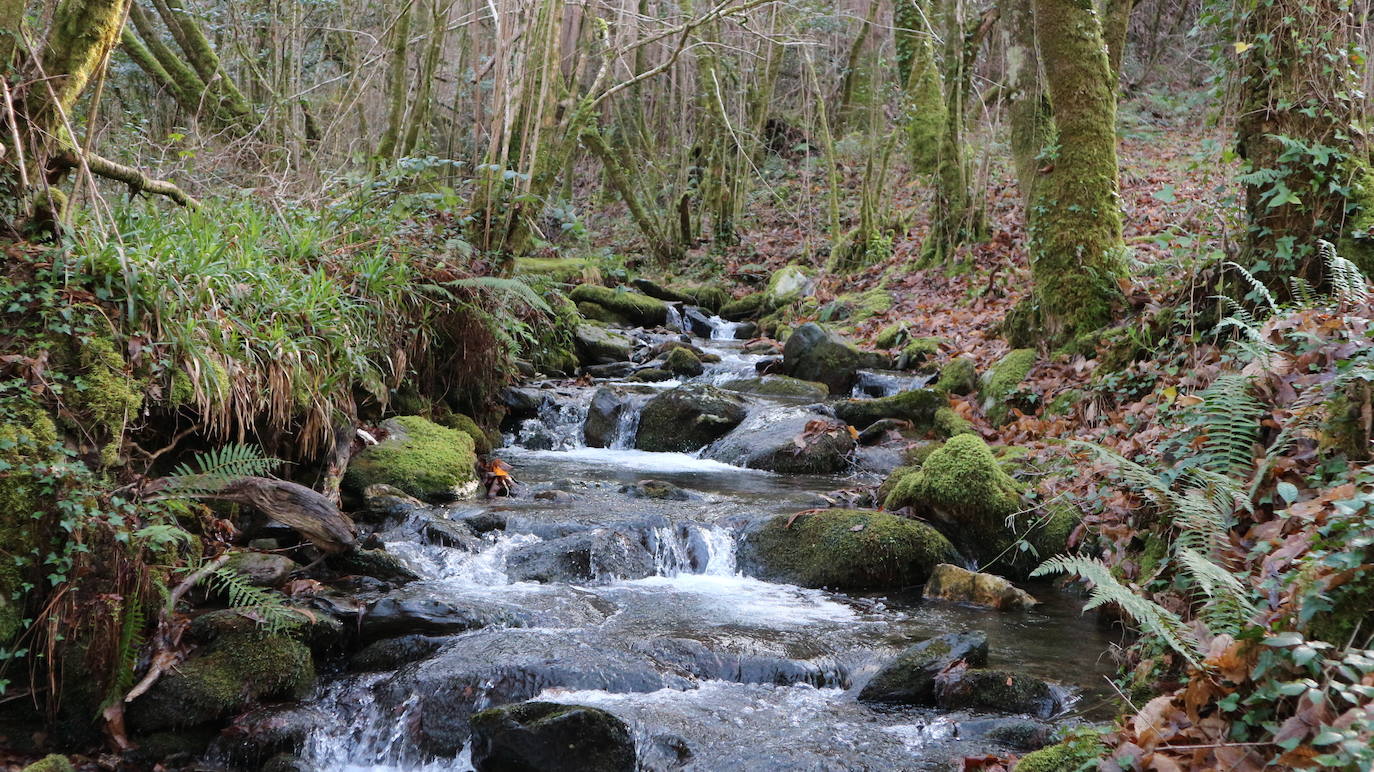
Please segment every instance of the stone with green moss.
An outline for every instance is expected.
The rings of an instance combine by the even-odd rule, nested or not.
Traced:
[[[635,325],[650,327],[660,326],[667,322],[668,306],[661,300],[622,288],[616,289],[587,284],[582,284],[573,289],[569,296],[574,302],[595,304]]]
[[[801,400],[818,401],[826,399],[830,394],[826,384],[779,375],[767,375],[758,377],[739,379],[724,383],[720,388],[730,391],[761,396],[791,398]]]
[[[671,302],[678,302],[701,307],[713,313],[718,312],[721,307],[730,301],[730,296],[721,288],[712,284],[691,285],[672,287],[642,277],[633,279],[631,284],[648,296]]]
[[[800,326],[787,337],[784,347],[784,368],[791,377],[824,383],[833,395],[847,394],[853,386],[859,369],[885,366],[888,359],[885,355],[863,351],[847,339],[815,322],[809,322]]]
[[[835,300],[848,308],[848,319],[853,323],[862,322],[891,309],[893,305],[892,293],[888,290],[880,288],[876,288],[860,293],[845,294]]]
[[[946,405],[937,409],[933,417],[932,426],[936,433],[942,437],[947,438],[962,434],[975,434],[976,432],[971,423],[950,406]]]
[[[575,332],[575,341],[580,360],[586,365],[607,364],[629,360],[634,341],[625,335],[596,324],[584,323],[577,326]]]
[[[1006,520],[1022,508],[1021,487],[1005,472],[988,446],[975,434],[960,434],[950,439],[926,458],[919,471],[903,476],[893,487],[884,502],[884,508],[892,510],[910,507],[927,516],[962,550],[981,561],[990,560],[1000,554],[1012,541],[1012,532],[1006,526]]]
[[[878,420],[886,418],[896,418],[911,421],[917,428],[927,428],[931,426],[939,409],[947,406],[947,398],[941,393],[931,389],[911,389],[891,396],[871,399],[848,399],[835,404],[835,415],[858,429],[863,429]]]
[[[788,526],[789,515],[781,515],[765,521],[748,532],[742,545],[744,562],[755,567],[760,577],[812,587],[829,587],[855,590],[905,587],[923,582],[936,564],[958,559],[956,551],[946,538],[929,525],[885,512],[837,509],[818,511],[798,518]]]
[[[877,335],[874,340],[874,345],[879,348],[888,349],[896,348],[908,338],[908,332],[906,324],[902,322],[897,322],[885,326]]]
[[[585,301],[576,303],[576,308],[581,316],[588,320],[610,325],[626,327],[636,326],[631,318],[612,311],[597,303]]]
[[[1096,761],[1104,755],[1106,748],[1102,742],[1100,733],[1090,728],[1072,730],[1063,741],[1057,744],[1022,756],[1012,772],[1073,772],[1096,769]]]
[[[75,768],[66,756],[55,754],[51,754],[23,768],[21,772],[75,772]]]
[[[344,483],[350,490],[359,494],[370,485],[379,484],[391,485],[419,498],[446,499],[467,495],[475,488],[475,456],[473,439],[464,432],[444,427],[418,416],[402,416],[386,420],[381,426],[389,435],[381,443],[368,447],[353,458],[345,474]]]
[[[939,338],[927,337],[913,339],[904,345],[896,361],[896,365],[899,369],[908,370],[922,368],[932,362],[938,355],[943,341]]]
[[[1053,689],[1045,681],[1024,674],[1001,670],[972,669],[965,672],[951,683],[944,684],[940,696],[941,705],[947,708],[1031,715],[1043,719],[1053,715],[1060,709],[1061,704]]]
[[[756,292],[735,300],[724,303],[719,310],[719,315],[723,318],[730,321],[741,321],[761,316],[771,311],[771,307],[766,302],[764,293]]]
[[[775,308],[797,301],[810,294],[814,287],[813,270],[794,264],[790,264],[776,271],[771,275],[763,294],[765,303]]]
[[[253,630],[222,635],[162,676],[149,691],[128,705],[126,719],[131,729],[142,733],[178,727],[194,726],[228,716],[262,700],[303,698],[314,683],[315,670],[308,646],[288,635],[273,635]]]
[[[974,361],[968,357],[960,356],[949,361],[941,370],[940,375],[936,383],[936,388],[951,394],[966,395],[976,390],[978,385],[978,377]]]
[[[700,375],[704,370],[701,359],[690,349],[686,347],[675,347],[668,352],[663,368],[676,375],[690,377]]]
[[[492,452],[492,443],[486,432],[481,429],[473,418],[461,413],[449,413],[439,418],[438,423],[448,428],[460,431],[468,435],[473,441],[475,452],[482,456]]]
[[[574,257],[556,258],[518,257],[515,261],[515,273],[521,275],[544,277],[557,282],[567,284],[583,282],[597,282],[601,278],[599,269],[587,259]]]
[[[1000,425],[1010,418],[1012,397],[1028,376],[1036,361],[1037,355],[1034,349],[1015,349],[1004,356],[987,372],[980,389],[982,407],[984,414],[992,425]]]

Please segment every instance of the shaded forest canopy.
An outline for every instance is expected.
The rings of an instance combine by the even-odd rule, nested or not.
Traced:
[[[683,325],[686,311],[747,326],[751,345],[791,369],[790,336],[839,335],[853,341],[808,374],[837,425],[805,426],[793,455],[895,419],[884,439],[902,464],[856,484],[873,508],[945,528],[982,569],[1020,582],[1032,575],[1086,591],[1102,617],[1132,632],[1119,658],[1117,718],[1027,755],[963,760],[966,769],[1370,768],[1374,713],[1374,322],[1374,170],[1370,145],[1369,0],[848,0],[844,1],[276,0],[0,0],[0,601],[0,765],[58,752],[80,763],[107,751],[146,766],[159,761],[146,695],[181,664],[227,667],[233,694],[206,696],[202,730],[260,703],[304,695],[330,656],[310,648],[319,617],[305,599],[344,576],[403,582],[415,575],[360,521],[406,496],[509,494],[519,474],[493,455],[521,409],[519,384],[550,379],[585,385],[631,358],[618,330]],[[845,357],[929,376],[919,403],[850,404]],[[239,557],[266,522],[296,532],[291,583],[254,586]],[[700,350],[668,346],[646,367],[667,379],[701,373]],[[239,609],[251,623],[202,639],[206,609]],[[235,659],[229,643],[271,661]]]

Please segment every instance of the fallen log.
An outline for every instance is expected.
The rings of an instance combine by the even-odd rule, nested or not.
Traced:
[[[356,529],[352,521],[326,496],[308,487],[292,482],[270,478],[248,476],[236,479],[224,485],[214,492],[197,496],[197,498],[232,502],[255,509],[275,521],[291,527],[325,554],[339,554],[353,550],[356,545]]]

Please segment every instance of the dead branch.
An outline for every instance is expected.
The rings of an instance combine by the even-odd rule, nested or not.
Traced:
[[[70,168],[80,168],[84,165],[92,174],[109,179],[126,183],[134,192],[145,192],[164,196],[185,207],[195,209],[200,207],[200,202],[169,181],[156,179],[150,177],[134,167],[124,165],[92,153],[82,155],[70,149],[62,155],[60,162]]]
[[[354,524],[328,497],[305,486],[282,480],[259,477],[244,477],[230,483],[215,493],[201,496],[200,498],[232,502],[256,509],[270,518],[295,530],[326,554],[336,554],[352,550],[356,544]]]

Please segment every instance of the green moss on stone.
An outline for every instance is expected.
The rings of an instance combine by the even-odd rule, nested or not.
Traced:
[[[981,390],[983,411],[989,422],[995,425],[1003,423],[1010,415],[1009,399],[1028,375],[1036,362],[1037,355],[1034,349],[1016,349],[1003,356],[990,370],[983,382]]]
[[[949,361],[942,369],[936,384],[936,388],[951,394],[966,395],[976,390],[978,381],[975,362],[970,358],[961,356]]]
[[[938,434],[947,438],[962,434],[970,434],[975,433],[972,424],[952,408],[946,405],[939,408],[935,413],[933,420],[933,427]]]
[[[826,384],[779,375],[769,375],[760,377],[740,379],[728,382],[720,386],[724,390],[764,396],[785,397],[814,400],[825,400],[829,395],[829,390]]]
[[[886,326],[880,331],[874,340],[875,345],[879,348],[888,349],[894,348],[900,345],[908,336],[906,324],[902,322],[897,322]]]
[[[1080,729],[1072,732],[1060,743],[1031,753],[1021,758],[1012,772],[1075,772],[1079,770],[1091,770],[1097,768],[1096,761],[1103,755],[1105,748],[1098,732],[1092,729]]]
[[[876,288],[862,293],[842,295],[836,299],[850,309],[848,319],[855,323],[864,321],[891,309],[893,305],[892,293],[886,289]]]
[[[448,428],[460,431],[469,436],[473,441],[474,449],[476,453],[483,455],[490,453],[492,449],[491,440],[472,418],[462,413],[449,413],[439,419],[438,423]]]
[[[900,369],[910,369],[918,367],[934,359],[938,354],[943,341],[939,338],[929,337],[912,339],[902,349],[899,355],[897,364]]]
[[[613,289],[596,285],[582,284],[573,289],[569,296],[576,303],[593,303],[635,324],[652,327],[664,324],[667,318],[668,307],[663,301],[623,289]]]
[[[918,472],[903,479],[897,484],[884,502],[885,509],[897,509],[908,506],[934,515],[942,530],[950,536],[960,548],[981,559],[989,559],[998,554],[1009,544],[1011,533],[1006,527],[1006,520],[1021,508],[1021,488],[1003,469],[989,447],[975,434],[958,434],[930,454]]]
[[[596,282],[601,278],[599,269],[584,258],[552,258],[520,257],[515,259],[515,272],[519,274],[546,277],[559,283]]]
[[[765,314],[772,310],[766,303],[764,293],[756,292],[735,300],[724,303],[719,309],[719,313],[722,318],[733,321],[739,321],[750,318],[755,318]]]
[[[395,486],[409,494],[422,498],[451,495],[475,480],[474,440],[467,433],[438,425],[418,416],[402,416],[387,420],[382,426],[392,433],[384,442],[369,447],[354,457],[345,475],[344,482],[352,491],[360,492],[370,485],[381,483]]]
[[[933,425],[937,411],[948,404],[945,395],[933,389],[912,389],[887,397],[871,399],[851,399],[835,404],[835,415],[856,428],[862,429],[883,418],[896,418],[910,421],[919,428],[928,428]]]
[[[812,282],[813,270],[792,263],[776,271],[771,275],[763,294],[766,302],[774,308],[791,303],[801,299],[809,293]]]
[[[69,761],[67,757],[57,754],[51,754],[38,761],[31,764],[23,768],[21,772],[76,772],[73,764]]]
[[[890,588],[918,584],[926,579],[935,565],[955,559],[956,553],[947,539],[927,524],[883,512],[835,509],[817,512],[799,518],[788,528],[788,515],[777,516],[746,537],[747,547],[760,561],[766,574],[809,587],[832,587],[842,589]]]
[[[193,726],[227,716],[263,699],[298,699],[304,697],[313,685],[315,673],[310,651],[304,644],[287,635],[269,635],[256,631],[226,634],[216,639],[203,653],[197,652],[159,679],[154,688],[129,705],[129,721],[136,731],[152,731],[174,727]]]
[[[668,354],[665,360],[665,369],[675,374],[689,377],[699,375],[703,372],[703,366],[699,357],[692,351],[685,347],[675,347]]]

